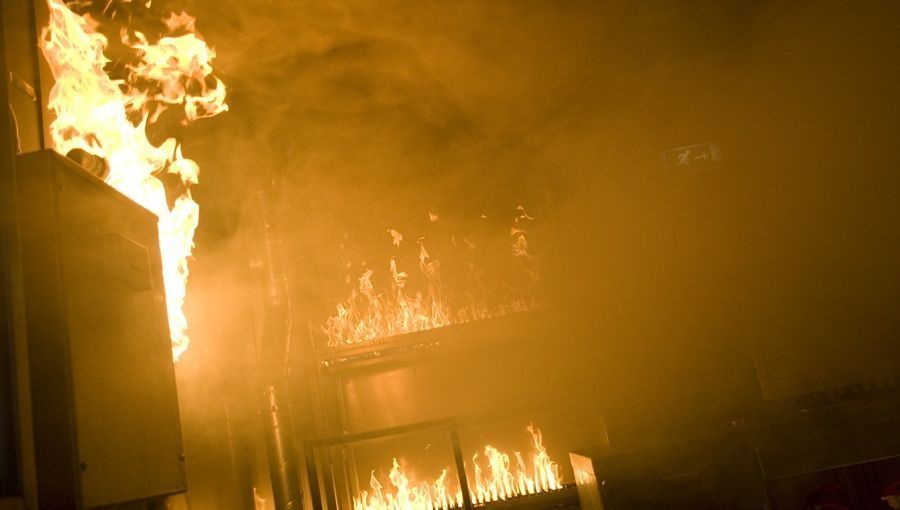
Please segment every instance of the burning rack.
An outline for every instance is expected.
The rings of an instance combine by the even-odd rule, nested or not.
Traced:
[[[441,419],[355,434],[320,438],[305,442],[306,462],[310,484],[310,490],[314,510],[321,510],[325,508],[332,510],[339,508],[334,479],[334,464],[329,461],[330,471],[320,470],[320,465],[318,451],[323,448],[337,446],[345,446],[383,441],[387,439],[438,430],[446,430],[452,445],[455,467],[463,499],[463,509],[472,510],[473,506],[470,497],[456,422],[451,419]],[[333,487],[331,492],[325,491],[324,496],[319,488],[323,487]],[[346,463],[342,467],[346,472]]]
[[[333,462],[328,462],[328,470],[322,470],[319,453],[322,449],[338,446],[348,446],[379,442],[410,435],[443,430],[447,432],[452,447],[455,471],[458,479],[462,500],[462,506],[450,505],[454,509],[462,508],[466,510],[481,509],[501,510],[531,508],[540,509],[574,507],[579,505],[578,495],[575,484],[565,484],[559,489],[531,494],[525,494],[505,499],[481,502],[472,502],[458,433],[459,425],[455,419],[439,419],[360,433],[320,438],[305,442],[306,463],[312,501],[314,510],[336,510],[340,508]],[[342,462],[341,468],[345,479],[349,479],[346,462]],[[349,501],[353,499],[349,493],[344,498]]]
[[[517,312],[501,316],[464,323],[456,324],[415,332],[379,338],[356,344],[341,346],[323,346],[323,337],[316,325],[308,324],[316,364],[319,368],[330,371],[357,368],[387,362],[393,359],[407,357],[454,343],[467,342],[501,342],[502,335],[486,335],[480,331],[486,327],[493,329],[526,328],[538,328],[546,323],[546,309]]]
[[[304,441],[310,495],[314,510],[341,510],[354,504],[372,484],[367,484],[369,460],[382,456],[371,465],[385,467],[382,441],[400,445],[409,467],[441,458],[449,479],[456,473],[460,497],[449,507],[456,508],[500,510],[509,508],[538,510],[579,505],[574,484],[482,502],[470,495],[477,486],[467,452],[469,436],[477,436],[487,430],[501,430],[513,416],[529,416],[516,426],[527,424],[541,414],[578,439],[562,441],[570,448],[603,443],[599,434],[606,429],[593,419],[582,418],[573,428],[557,418],[560,413],[567,413],[573,405],[583,411],[583,405],[558,401],[558,395],[542,387],[548,382],[541,377],[511,389],[508,384],[498,395],[487,396],[480,388],[514,377],[523,370],[539,371],[552,362],[561,366],[567,355],[557,352],[552,357],[536,356],[557,331],[554,308],[544,308],[373,340],[353,345],[325,346],[317,325],[309,324],[308,356],[304,358],[318,437]],[[438,404],[449,383],[453,388],[454,396],[443,404]],[[426,443],[440,445],[441,454],[418,449]],[[493,364],[494,359],[510,359],[507,363]],[[448,464],[451,453],[456,466]],[[420,480],[416,487],[429,485]],[[378,478],[387,474],[379,470]]]
[[[363,416],[372,416],[370,412],[358,407],[358,402],[348,400],[347,387],[355,381],[371,377],[378,373],[422,367],[420,374],[429,373],[442,378],[459,376],[451,374],[447,364],[461,366],[474,357],[484,359],[486,353],[518,349],[522,338],[531,338],[533,343],[547,334],[549,321],[544,310],[538,310],[377,339],[360,344],[337,346],[324,346],[324,337],[315,325],[309,324],[308,356],[304,357],[306,382],[312,389],[313,412],[316,416],[317,432],[320,437],[375,430],[438,419],[474,414],[467,409],[438,409],[428,406],[424,412],[408,413],[404,417],[380,418],[359,420]],[[423,388],[432,385],[431,381],[425,380]],[[397,396],[409,403],[409,396]]]

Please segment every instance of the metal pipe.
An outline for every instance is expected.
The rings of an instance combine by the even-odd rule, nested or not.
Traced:
[[[263,384],[262,395],[262,412],[265,429],[265,439],[275,510],[291,510],[300,509],[302,495],[296,451],[291,437],[291,419],[289,406],[285,405],[286,383],[284,376],[291,335],[291,313],[287,279],[285,275],[279,229],[271,206],[275,201],[275,196],[268,192],[258,192],[256,198],[260,217],[261,231],[262,265],[264,281],[264,311],[263,332],[259,360]]]
[[[281,510],[299,510],[302,504],[301,499],[302,494],[299,477],[299,467],[294,449],[290,439],[290,418],[288,410],[280,401],[280,391],[276,384],[266,385],[263,395],[265,435],[267,454],[275,508]]]
[[[279,380],[283,378],[290,342],[291,328],[290,305],[287,280],[285,272],[282,253],[283,249],[278,225],[275,219],[275,214],[272,210],[272,204],[276,199],[272,192],[256,192],[256,199],[260,217],[261,233],[261,263],[264,281],[264,310],[263,335],[260,353],[260,363],[265,380]]]

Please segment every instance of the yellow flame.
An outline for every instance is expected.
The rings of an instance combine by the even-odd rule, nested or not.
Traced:
[[[564,487],[558,464],[551,460],[544,445],[541,430],[530,424],[527,429],[531,436],[532,453],[530,467],[520,452],[515,452],[516,464],[512,469],[509,455],[487,444],[483,450],[487,463],[485,470],[479,462],[479,456],[477,452],[472,457],[473,478],[470,484],[470,496],[472,503],[478,505],[521,496],[553,491]],[[463,507],[462,491],[457,487],[452,490],[447,482],[447,469],[442,470],[440,476],[431,483],[412,484],[395,457],[388,478],[393,489],[386,491],[373,470],[370,477],[371,493],[365,489],[353,499],[354,510],[448,510]]]
[[[538,299],[514,296],[501,303],[488,303],[488,292],[482,278],[482,271],[472,262],[467,263],[467,278],[473,283],[475,290],[462,305],[452,309],[443,288],[440,261],[432,257],[426,247],[426,238],[419,238],[419,271],[425,286],[420,292],[410,293],[407,287],[408,273],[399,269],[396,259],[392,256],[389,263],[391,289],[378,291],[372,283],[373,270],[369,269],[358,279],[359,285],[352,289],[347,300],[337,305],[335,314],[328,318],[322,328],[330,346],[336,346],[363,343],[374,339],[415,332],[535,309],[540,303]],[[510,230],[510,251],[513,258],[525,261],[521,266],[531,282],[539,280],[529,249],[525,230],[514,226]],[[513,218],[515,226],[534,219],[519,205]],[[386,229],[393,245],[398,248],[405,237],[395,229]],[[470,240],[463,238],[470,259],[476,248]],[[439,214],[428,212],[429,222],[439,221]],[[457,247],[455,237],[451,237],[451,243]]]
[[[456,494],[452,495],[447,483],[447,469],[442,470],[441,475],[432,483],[420,483],[413,486],[395,457],[388,478],[393,488],[393,491],[384,491],[384,486],[379,480],[374,471],[371,472],[369,485],[373,492],[364,490],[357,496],[353,498],[354,510],[446,510],[462,507],[462,493],[457,489]]]
[[[485,447],[484,452],[488,468],[486,472],[478,463],[478,455],[473,456],[474,483],[471,489],[470,497],[474,504],[482,504],[527,495],[557,490],[564,487],[558,464],[552,461],[543,445],[542,432],[536,427],[529,425],[526,429],[531,434],[533,451],[530,469],[521,452],[513,452],[516,459],[514,475],[509,455],[489,445]]]
[[[151,44],[141,32],[122,33],[122,42],[134,51],[136,63],[131,64],[126,79],[113,80],[105,70],[108,60],[104,54],[108,41],[88,15],[81,16],[70,10],[62,0],[48,0],[49,22],[42,32],[40,46],[55,79],[47,104],[55,117],[49,128],[53,149],[64,155],[77,148],[105,159],[110,167],[107,183],[158,216],[161,258],[173,355],[176,360],[188,347],[187,321],[182,309],[185,298],[189,259],[193,246],[193,236],[199,220],[199,206],[191,197],[189,186],[198,182],[199,168],[195,162],[183,157],[180,146],[173,137],[156,146],[147,139],[146,127],[157,120],[162,112],[173,107],[183,108],[185,122],[226,112],[225,88],[221,81],[211,76],[214,53],[193,30],[193,19],[183,13],[167,20],[170,30],[188,32],[178,36],[168,35]],[[181,191],[170,208],[162,181],[157,176],[163,172],[174,174],[182,181]]]

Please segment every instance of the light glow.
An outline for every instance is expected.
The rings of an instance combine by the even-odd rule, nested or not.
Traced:
[[[473,504],[480,505],[527,495],[538,494],[563,489],[563,483],[558,464],[551,460],[544,445],[541,430],[530,424],[526,429],[531,437],[531,454],[527,458],[519,451],[513,452],[514,466],[509,455],[490,445],[484,447],[482,457],[475,453],[472,458],[472,477],[469,484],[470,498]],[[412,483],[395,457],[388,478],[389,485],[380,481],[373,470],[370,475],[369,490],[362,490],[353,500],[354,510],[446,510],[463,507],[463,495],[458,485],[451,486],[447,479],[448,469],[443,469],[438,477],[430,482]]]
[[[128,64],[125,78],[114,79],[106,72],[110,61],[104,54],[109,41],[89,14],[82,16],[75,13],[61,0],[48,0],[49,23],[41,32],[40,46],[55,79],[47,105],[55,117],[49,128],[53,150],[65,155],[76,148],[105,159],[109,165],[108,184],[158,216],[160,249],[173,356],[176,360],[189,347],[188,326],[183,310],[194,234],[199,220],[199,206],[191,197],[190,186],[198,183],[199,168],[196,162],[183,156],[180,144],[171,136],[157,146],[148,139],[147,128],[157,122],[163,112],[175,108],[182,109],[184,125],[199,118],[214,116],[227,110],[225,86],[219,79],[211,76],[214,52],[194,31],[194,19],[185,13],[173,14],[165,21],[170,33],[152,43],[142,32],[122,30],[121,41],[133,53],[134,61]],[[173,173],[181,184],[171,205],[160,175]]]
[[[346,300],[337,304],[334,313],[321,328],[330,347],[359,344],[386,337],[421,331],[532,310],[540,306],[541,300],[531,293],[523,292],[507,296],[501,300],[491,299],[493,289],[488,289],[484,276],[484,269],[475,262],[474,254],[478,247],[468,239],[451,237],[451,244],[467,253],[466,276],[469,283],[465,299],[454,302],[444,286],[441,261],[431,255],[427,247],[428,239],[420,237],[415,241],[418,245],[418,270],[423,284],[420,290],[411,291],[408,284],[410,274],[401,269],[396,257],[391,257],[386,267],[389,271],[389,288],[377,288],[373,280],[376,271],[368,267],[359,277]],[[522,206],[517,206],[509,232],[509,262],[521,271],[530,287],[536,288],[539,280],[538,265],[534,256],[529,250],[527,224],[534,220]],[[397,249],[406,237],[396,229],[387,229],[391,244]],[[441,220],[438,213],[429,212],[427,218],[431,224]],[[345,266],[350,267],[350,262],[345,262]]]

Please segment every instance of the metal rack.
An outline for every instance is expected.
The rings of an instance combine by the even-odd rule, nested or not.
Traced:
[[[462,507],[455,507],[467,510],[482,509],[501,510],[518,509],[533,509],[538,510],[578,506],[578,496],[575,484],[565,484],[559,489],[533,494],[526,494],[500,500],[475,503],[471,499],[459,435],[459,424],[454,419],[440,419],[361,433],[320,438],[307,441],[304,448],[311,496],[314,510],[340,510],[337,478],[350,479],[348,471],[355,469],[347,465],[356,463],[353,458],[343,460],[339,467],[344,472],[335,473],[335,462],[327,462],[327,466],[321,461],[320,452],[324,449],[337,446],[342,447],[375,443],[422,433],[443,430],[447,432],[452,448],[455,471],[459,481],[459,486],[462,497]],[[352,500],[351,494],[346,494],[343,499]]]
[[[484,336],[475,332],[485,327],[498,326],[503,328],[541,325],[547,312],[544,308],[525,312],[518,312],[496,317],[392,336],[379,338],[357,344],[342,346],[324,346],[323,337],[312,323],[308,325],[317,364],[321,369],[333,371],[364,367],[372,364],[386,362],[399,357],[405,357],[440,347],[449,344],[463,344],[471,340],[473,336],[479,337]],[[479,338],[480,341],[503,342],[501,338]]]
[[[356,468],[368,455],[377,456],[380,448],[354,447],[444,429],[452,441],[452,450],[455,467],[465,509],[539,510],[579,505],[574,483],[555,490],[481,503],[472,501],[463,454],[470,436],[501,425],[504,421],[527,415],[516,426],[527,424],[537,414],[555,420],[562,414],[579,417],[573,446],[607,443],[601,416],[581,402],[548,389],[535,388],[538,379],[530,379],[523,384],[503,385],[500,396],[480,390],[484,385],[497,389],[497,383],[527,372],[542,373],[549,366],[565,367],[568,354],[556,351],[550,357],[537,355],[556,332],[555,309],[547,308],[373,340],[361,344],[327,347],[315,326],[310,324],[306,375],[312,391],[312,407],[318,437],[304,442],[310,496],[315,510],[337,510],[347,505],[365,484]],[[557,388],[568,386],[556,380],[549,383]],[[553,375],[563,378],[566,372],[552,370]],[[446,406],[434,404],[447,398]],[[567,452],[564,445],[557,452]]]
[[[354,434],[313,439],[306,442],[304,448],[312,501],[314,510],[335,510],[339,509],[337,490],[334,483],[334,463],[328,462],[329,470],[321,469],[318,452],[324,448],[336,446],[348,446],[366,443],[373,443],[399,437],[437,430],[446,430],[452,446],[455,467],[463,500],[463,508],[467,510],[473,509],[468,486],[456,422],[450,418],[411,424],[385,429]],[[322,491],[321,488],[330,486],[332,491]],[[341,467],[346,471],[347,467],[345,462]]]

